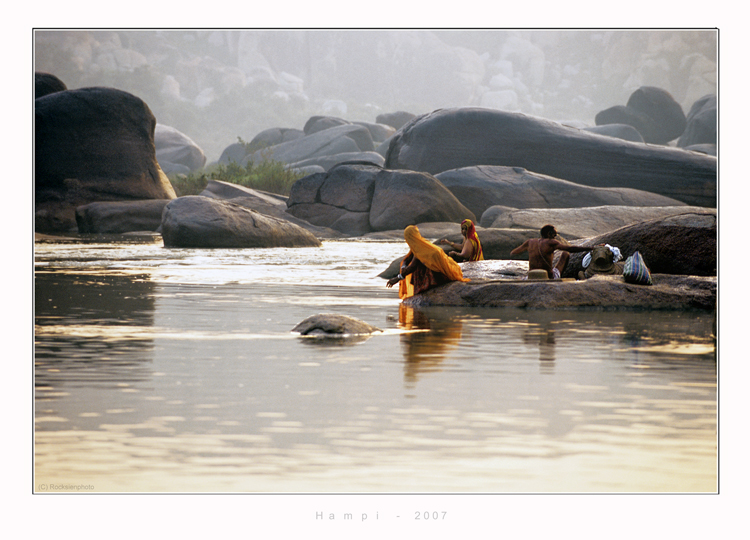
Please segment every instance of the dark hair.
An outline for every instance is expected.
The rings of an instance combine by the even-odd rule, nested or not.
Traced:
[[[553,225],[547,224],[541,228],[540,233],[543,239],[544,238],[554,238],[557,234],[555,227]]]

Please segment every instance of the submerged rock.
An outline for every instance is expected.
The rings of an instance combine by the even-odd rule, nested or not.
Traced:
[[[307,318],[294,327],[292,331],[300,334],[304,336],[329,337],[344,337],[370,335],[378,332],[382,332],[382,330],[358,319],[344,315],[332,314],[318,314]]]

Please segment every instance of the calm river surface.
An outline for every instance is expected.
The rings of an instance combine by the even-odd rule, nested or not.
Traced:
[[[322,248],[212,250],[163,248],[161,242],[125,244],[35,244],[35,491],[66,490],[89,492],[495,492],[715,492],[717,488],[717,380],[713,313],[683,312],[431,308],[417,311],[401,307],[396,292],[376,275],[405,251],[404,243],[329,241]],[[305,317],[326,312],[355,316],[385,331],[357,343],[328,343],[297,337],[290,330]]]

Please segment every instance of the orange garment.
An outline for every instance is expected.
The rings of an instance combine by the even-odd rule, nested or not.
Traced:
[[[461,267],[445,253],[443,249],[431,243],[422,237],[415,225],[409,225],[404,232],[404,237],[411,250],[404,260],[408,260],[412,254],[429,270],[443,276],[431,276],[439,279],[433,279],[436,284],[440,283],[442,277],[449,281],[461,281],[465,282],[470,281],[463,277]],[[399,282],[399,298],[403,299],[412,296],[415,292],[411,273]]]
[[[469,219],[465,219],[462,224],[468,224],[467,238],[471,241],[473,248],[473,252],[471,257],[468,261],[477,261],[484,260],[483,252],[482,248],[481,243],[476,232],[475,226],[473,222]]]

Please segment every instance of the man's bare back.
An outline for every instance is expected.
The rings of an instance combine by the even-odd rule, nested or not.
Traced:
[[[512,250],[510,255],[517,255],[522,253],[528,251],[529,255],[529,270],[545,270],[550,278],[559,278],[569,259],[569,252],[578,252],[589,251],[593,248],[568,245],[556,240],[557,233],[553,226],[547,225],[541,230],[542,238],[538,238],[526,240],[522,245]],[[562,253],[557,265],[553,267],[553,260],[554,252],[561,249]]]

